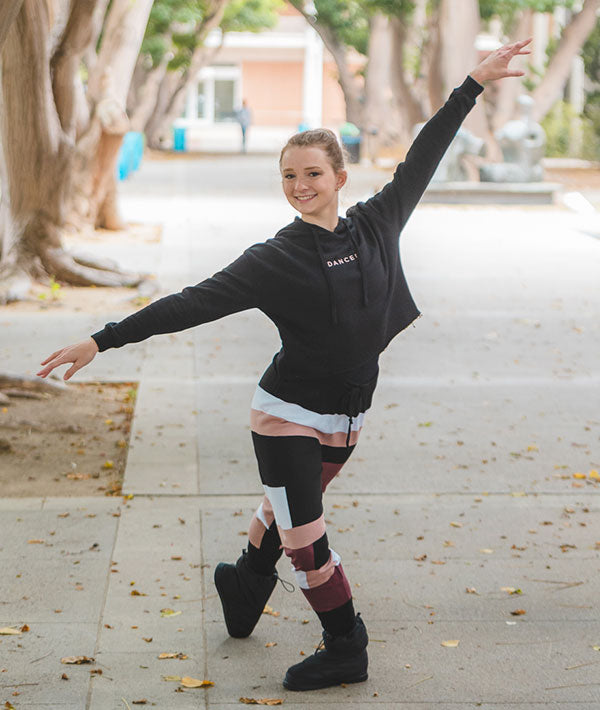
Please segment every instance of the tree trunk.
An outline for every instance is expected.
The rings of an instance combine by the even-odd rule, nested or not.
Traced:
[[[391,85],[393,90],[394,102],[398,113],[397,126],[397,131],[401,141],[406,147],[412,143],[412,130],[416,124],[428,118],[423,102],[418,96],[411,83],[407,78],[404,65],[404,55],[407,33],[403,20],[393,16],[390,20],[392,35]]]
[[[505,81],[496,82],[494,108],[491,119],[492,128],[494,132],[498,131],[505,123],[513,118],[515,111],[518,96],[525,91],[521,81],[519,78]],[[529,9],[522,12],[509,39],[512,42],[532,36],[533,22],[533,11]],[[527,57],[515,57],[511,62],[511,67],[525,69],[527,62]],[[502,160],[501,151],[498,159]]]
[[[0,5],[0,50],[1,50],[10,27],[15,20],[20,10],[24,0],[12,0],[9,2],[6,0]]]
[[[130,129],[125,109],[128,91],[151,8],[153,0],[113,0],[105,24],[98,60],[90,74],[88,86],[88,99],[95,108],[91,118],[92,125],[78,146],[78,157],[76,169],[76,181],[78,192],[74,213],[69,216],[71,224],[78,226],[84,223],[109,229],[123,229],[125,225],[119,213],[117,204],[116,163],[123,136]],[[98,137],[95,141],[90,139],[92,135]]]
[[[386,145],[398,137],[389,113],[393,110],[392,101],[392,90],[390,84],[391,48],[391,31],[389,17],[377,12],[370,20],[369,34],[368,61],[365,78],[365,105],[362,123],[368,142],[367,152],[373,159],[381,146]]]
[[[75,144],[78,119],[82,110],[79,86],[79,61],[93,33],[92,25],[96,0],[71,0],[66,6],[69,11],[58,38],[51,33],[59,31],[52,24],[47,3],[36,0],[24,0],[21,10],[8,31],[1,55],[0,102],[0,131],[3,150],[0,156],[0,178],[2,182],[2,196],[0,206],[1,251],[0,258],[0,303],[26,295],[24,286],[31,275],[39,278],[44,273],[75,285],[133,285],[142,281],[141,276],[108,271],[79,263],[76,255],[65,252],[61,239],[71,202],[74,169],[81,142]],[[82,140],[91,142],[89,128]],[[100,117],[103,111],[100,105],[94,112]],[[51,57],[51,36],[56,50]]]
[[[597,14],[600,7],[600,0],[585,0],[581,11],[572,17],[571,21],[563,30],[557,50],[553,56],[541,82],[532,95],[535,102],[532,114],[534,120],[539,121],[548,113],[554,104],[560,97],[571,70],[573,58],[578,54],[586,40],[593,30],[597,21]]]
[[[167,114],[171,105],[172,98],[183,81],[183,78],[179,71],[167,71],[163,77],[159,85],[154,108],[145,126],[144,131],[146,136],[147,144],[150,148],[159,149],[162,147],[162,141],[164,137],[162,130],[165,115]]]

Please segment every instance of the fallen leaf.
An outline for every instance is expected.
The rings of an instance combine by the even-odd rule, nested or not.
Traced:
[[[449,647],[453,648],[458,646],[459,644],[459,640],[449,640],[441,642],[441,645],[445,647]]]
[[[477,594],[477,592],[476,588],[472,587],[467,587],[465,591],[470,594]]]
[[[526,614],[526,611],[522,609],[517,609],[515,610],[510,612],[512,616],[513,615],[518,616],[518,615],[522,615]]]
[[[214,686],[214,682],[207,680],[201,680],[192,678],[187,676],[181,678],[181,684],[185,687],[190,688],[207,687]]]
[[[84,656],[74,656],[70,657],[65,657],[61,658],[61,663],[66,664],[85,664],[94,663],[95,659],[90,657]]]
[[[168,676],[164,676],[161,678],[165,681],[171,682],[173,681],[178,682],[182,680],[180,676],[170,675],[166,675]]]
[[[28,539],[28,544],[44,544],[45,542],[45,540],[41,539],[30,539],[29,541]]]
[[[178,555],[172,555],[171,558],[171,560],[177,561],[182,560],[182,556]]]
[[[148,643],[151,643],[153,639],[153,637],[142,637],[143,640]]]
[[[586,474],[585,473],[575,472],[577,473],[573,473],[573,478],[580,479],[584,479],[586,478]]]
[[[132,704],[136,704],[141,705],[147,704],[148,701],[145,699],[139,699],[141,700],[132,701]]]
[[[130,592],[131,597],[132,596],[148,596],[148,595],[139,591],[135,589]]]
[[[106,469],[110,469],[114,468],[114,462],[110,460],[107,460],[102,466],[102,468]]]
[[[446,562],[441,560],[431,560],[431,563],[434,564],[438,565],[442,565],[446,564]]]
[[[70,679],[69,678],[67,674],[66,673],[62,673],[61,678],[61,679],[66,680]]]
[[[244,697],[240,697],[239,702],[246,704],[258,705],[271,706],[282,705],[284,701],[283,699],[268,698],[258,699]]]
[[[264,608],[262,613],[276,617],[280,617],[280,612],[276,611],[274,611],[272,607],[267,604],[266,604]]]
[[[483,548],[479,550],[479,551],[484,554],[493,554],[494,552],[494,550],[489,548]]]
[[[168,617],[180,615],[183,612],[179,611],[175,611],[172,609],[168,608],[160,609],[161,617]]]
[[[0,635],[19,635],[21,634],[21,630],[13,628],[7,627],[2,627],[4,628],[0,628]]]
[[[183,660],[188,658],[189,657],[181,652],[177,652],[179,653],[163,653],[159,654],[158,659],[178,659]]]
[[[75,480],[86,480],[91,478],[91,475],[86,473],[75,473],[71,472],[66,474],[66,478],[68,479]]]
[[[269,648],[277,645],[277,642],[267,642],[266,644],[265,642],[265,647]]]
[[[414,559],[416,561],[423,561],[427,558],[427,554],[425,553],[419,556],[414,556],[413,560]]]
[[[69,517],[70,513],[66,512],[64,513],[58,514],[57,518],[65,518]]]
[[[452,521],[451,520],[450,525],[454,527],[459,528],[463,527],[463,524],[459,522]]]
[[[27,624],[25,624],[21,627],[20,631],[23,632],[27,632],[31,629],[30,628]]]
[[[4,707],[8,710],[15,710],[15,706],[14,706],[8,701],[6,701]]]

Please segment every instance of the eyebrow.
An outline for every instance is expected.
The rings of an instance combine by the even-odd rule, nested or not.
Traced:
[[[310,170],[319,169],[323,169],[319,166],[312,166],[310,167],[306,167],[305,170]],[[283,172],[292,171],[294,170],[291,168],[285,168],[284,167]]]

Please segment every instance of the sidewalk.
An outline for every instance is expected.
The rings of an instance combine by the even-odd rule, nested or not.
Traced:
[[[242,313],[202,327],[101,354],[77,379],[138,379],[140,383],[123,492],[133,498],[0,499],[0,627],[29,625],[20,636],[0,636],[0,707],[105,710],[146,707],[170,710],[243,708],[239,698],[280,698],[294,708],[362,708],[526,710],[552,705],[567,710],[600,708],[600,622],[597,607],[600,584],[600,484],[572,475],[600,468],[598,274],[600,270],[600,241],[575,230],[574,216],[558,209],[427,208],[418,208],[401,240],[404,268],[424,317],[395,340],[383,356],[380,386],[357,450],[325,499],[330,541],[339,552],[370,635],[370,679],[364,684],[301,694],[286,691],[281,684],[286,668],[312,652],[320,638],[319,624],[299,591],[289,595],[279,584],[269,603],[278,616],[264,615],[250,639],[228,638],[211,576],[218,560],[235,560],[246,543],[247,525],[261,493],[249,436],[248,411],[255,382],[279,345],[276,331],[258,312]],[[157,269],[165,293],[198,281],[233,259],[247,245],[271,235],[290,218],[268,159],[252,157],[241,163],[214,160],[148,163],[123,192],[128,219],[166,221],[162,244],[143,258]],[[39,357],[31,333],[58,341],[92,331],[91,317],[49,319],[47,313],[21,324],[13,349],[26,372],[35,372]],[[187,690],[169,676],[211,680],[215,686]],[[62,656],[93,656],[94,665],[62,665]],[[124,252],[113,256],[126,266],[140,257]],[[122,317],[126,312],[101,314],[95,325]],[[284,557],[278,566],[283,579],[293,579]],[[363,198],[367,185],[357,180],[353,199]],[[158,659],[160,653],[185,653],[186,659]],[[457,648],[440,645],[458,639]]]

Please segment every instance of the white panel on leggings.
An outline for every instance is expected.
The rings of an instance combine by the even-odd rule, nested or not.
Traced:
[[[304,589],[308,589],[310,588],[308,584],[307,579],[306,572],[301,570],[296,570],[292,564],[291,569],[295,575],[299,586]]]
[[[269,525],[264,514],[263,504],[262,501],[256,512],[256,516],[267,529],[269,528]]]
[[[270,394],[258,386],[254,395],[251,408],[290,422],[311,427],[323,433],[330,434],[348,431],[348,416],[341,414],[319,414],[295,404],[286,402]],[[351,430],[356,431],[363,427],[365,413],[360,413],[357,417],[353,418]]]
[[[285,487],[271,487],[263,484],[263,487],[272,507],[277,525],[283,529],[288,530],[292,528],[291,516]]]

